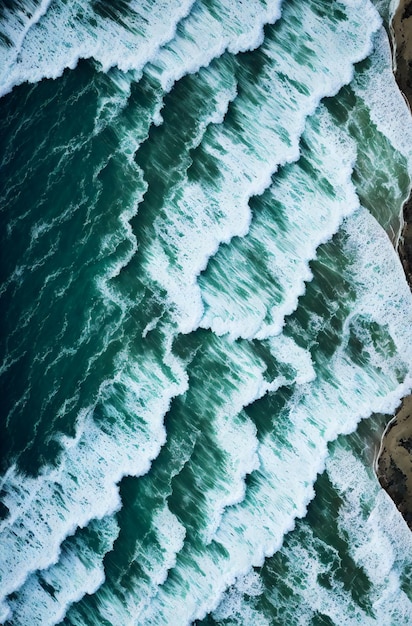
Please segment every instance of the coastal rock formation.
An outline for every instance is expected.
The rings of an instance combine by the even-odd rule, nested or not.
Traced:
[[[390,496],[403,516],[412,531],[412,394],[404,399],[394,418],[389,424],[382,438],[382,443],[376,466],[377,476],[382,486]],[[412,0],[400,0],[399,5],[392,22],[392,32],[394,45],[395,75],[397,82],[409,105],[412,110]],[[403,209],[404,225],[399,243],[398,250],[408,283],[412,290],[412,193]]]
[[[412,0],[401,0],[392,22],[392,29],[395,47],[395,76],[398,84],[407,101],[410,108],[412,101]],[[404,219],[405,223],[401,239],[399,245],[399,253],[409,285],[412,285],[412,197],[410,197],[404,208]]]
[[[412,531],[412,395],[404,399],[400,408],[395,417],[389,424],[384,434],[377,467],[377,472],[380,483],[393,500]]]

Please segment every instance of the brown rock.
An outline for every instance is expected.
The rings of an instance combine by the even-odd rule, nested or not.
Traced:
[[[388,425],[383,435],[380,449],[376,463],[376,473],[381,484],[393,500],[410,528],[412,529],[412,394],[404,399],[396,415]],[[392,37],[392,46],[394,53],[395,78],[410,108],[412,101],[412,0],[400,0],[398,8],[395,14],[391,25]],[[403,208],[404,225],[399,243],[398,250],[408,283],[412,290],[412,193]]]

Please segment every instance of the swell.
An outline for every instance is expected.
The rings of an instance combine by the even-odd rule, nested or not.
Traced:
[[[171,198],[171,206],[165,206],[166,215],[158,218],[155,241],[148,255],[148,270],[155,281],[159,281],[178,311],[180,330],[186,333],[197,327],[202,314],[201,295],[196,284],[197,276],[207,265],[209,258],[215,254],[221,242],[229,243],[233,236],[244,236],[249,228],[251,216],[248,204],[252,196],[261,194],[271,184],[271,178],[280,166],[297,159],[299,154],[299,139],[304,127],[305,119],[312,114],[322,97],[336,93],[352,76],[352,64],[369,53],[370,40],[362,40],[347,64],[336,63],[336,58],[326,53],[327,45],[322,53],[323,69],[311,62],[313,53],[292,45],[288,48],[282,47],[284,41],[294,41],[292,24],[298,24],[309,39],[313,39],[316,32],[321,28],[326,43],[335,35],[334,22],[323,24],[315,9],[303,19],[297,8],[290,4],[285,9],[278,27],[266,27],[266,42],[253,53],[253,62],[247,54],[240,56],[237,68],[238,95],[230,105],[223,124],[212,127],[197,152],[193,154],[196,159],[189,171],[188,181],[177,203]],[[317,83],[310,78],[316,70],[324,72],[324,83]],[[251,69],[258,58],[259,71],[251,81]],[[348,34],[343,30],[338,44],[344,46]],[[272,64],[273,59],[284,56],[283,66]],[[298,61],[299,54],[308,56],[303,64]],[[207,238],[202,229],[207,224]]]
[[[5,593],[18,592],[9,599],[17,616],[24,614],[17,598],[20,584],[23,602],[33,585],[38,591],[38,568],[46,570],[45,598],[66,559],[66,536],[108,517],[119,524],[119,537],[104,544],[97,560],[104,558],[105,581],[97,565],[93,597],[80,598],[88,589],[83,581],[61,600],[67,623],[96,621],[182,624],[202,616],[218,603],[227,586],[282,545],[283,535],[305,511],[327,454],[327,442],[374,410],[391,407],[408,384],[407,332],[397,320],[406,318],[408,301],[377,225],[358,204],[353,183],[363,186],[359,178],[351,182],[352,156],[347,149],[360,134],[339,131],[330,146],[316,140],[316,132],[336,111],[316,108],[322,96],[335,93],[352,75],[352,64],[370,51],[368,36],[322,91],[311,100],[309,86],[295,78],[265,74],[276,28],[266,28],[267,40],[254,56],[265,80],[274,79],[293,110],[294,97],[308,98],[302,112],[291,118],[290,128],[272,126],[264,105],[270,94],[245,80],[253,68],[253,56],[226,53],[196,75],[180,78],[164,97],[161,81],[148,66],[137,86],[132,73],[122,80],[116,70],[96,80],[98,120],[79,142],[86,163],[91,154],[98,165],[79,191],[81,214],[69,203],[74,232],[80,227],[80,241],[97,262],[91,271],[90,305],[81,292],[80,316],[87,309],[75,347],[94,345],[78,380],[89,378],[92,391],[73,403],[71,418],[60,429],[57,422],[45,434],[37,424],[36,448],[45,439],[60,444],[54,468],[47,467],[36,477],[22,477],[15,467],[9,470],[4,484],[9,515],[3,525],[12,545],[17,528],[25,553],[6,555],[16,566],[17,578],[7,580]],[[170,289],[158,267],[158,251],[167,268],[187,262],[189,283],[196,281],[201,266],[208,265],[198,282],[206,293],[209,268],[223,255],[221,243],[240,230],[235,218],[230,234],[223,228],[210,235],[209,225],[226,218],[229,208],[255,209],[239,226],[245,237],[231,240],[230,249],[250,243],[267,199],[289,180],[302,180],[300,191],[304,192],[313,171],[321,185],[314,206],[326,198],[336,199],[337,215],[324,214],[325,229],[302,256],[301,268],[313,258],[304,295],[302,286],[279,317],[278,326],[258,338],[255,329],[236,341],[201,328],[184,335],[175,293],[187,288],[176,270],[167,273],[175,283]],[[30,255],[51,230],[64,225],[64,253],[69,256],[75,237],[70,240],[64,214],[55,220],[35,222],[35,230],[26,234]],[[336,171],[316,162],[316,150],[339,157],[341,147],[345,169],[333,190],[325,179]],[[392,308],[384,309],[374,299],[376,276],[382,267],[389,269],[384,291],[397,294]],[[251,134],[239,122],[257,119],[260,113],[272,143],[265,145],[257,122]],[[190,205],[179,186],[200,188],[202,201]],[[196,235],[203,262],[193,264],[188,244]],[[218,187],[223,179],[235,188],[229,207]],[[65,349],[52,356],[47,375],[74,346],[67,340]],[[368,259],[381,258],[380,245],[384,251],[382,265],[362,264],[362,250],[367,245]],[[353,213],[329,246],[317,247],[337,230],[343,216]],[[287,231],[288,204],[277,216],[280,230]],[[193,592],[184,606],[175,589],[190,586]],[[304,21],[315,29],[323,5],[317,3],[313,18]],[[84,187],[100,190],[89,204],[83,200]],[[284,275],[281,264],[260,289]],[[72,166],[71,151],[78,149],[70,142],[61,142]],[[317,56],[310,47],[304,50],[308,68]],[[290,21],[299,13],[299,3],[289,3]],[[327,421],[329,406],[337,406],[336,421]],[[196,110],[183,119],[182,101]],[[67,265],[79,282],[77,261]],[[83,63],[78,68],[95,77],[90,64]],[[285,256],[295,257],[299,236]],[[102,232],[83,232],[84,225],[102,228]],[[215,258],[203,254],[204,239]],[[386,349],[391,354],[386,365],[380,365]],[[36,450],[25,458],[30,469]],[[256,280],[238,289],[253,290]],[[308,229],[312,218],[309,213],[302,229]],[[90,152],[88,134],[98,154]],[[284,336],[278,331],[286,315]],[[52,437],[57,428],[67,436]],[[56,337],[64,338],[64,323]],[[293,181],[288,188],[295,202]],[[254,251],[250,260],[262,261]],[[208,93],[220,89],[216,99]],[[309,200],[301,208],[313,209]],[[66,298],[72,278],[62,294]],[[346,17],[337,11],[335,21]],[[234,169],[229,161],[236,154]],[[358,346],[367,346],[366,356]]]
[[[297,521],[295,530],[286,537],[281,549],[260,568],[254,568],[225,593],[223,600],[213,614],[197,624],[271,624],[275,618],[277,624],[284,626],[293,622],[298,614],[301,624],[324,623],[342,623],[346,626],[358,624],[394,623],[407,624],[411,618],[410,585],[410,550],[411,536],[401,518],[377,484],[371,467],[370,458],[366,457],[372,432],[377,438],[385,418],[375,416],[375,425],[369,420],[348,437],[340,436],[330,447],[325,470],[318,479],[315,488],[316,496],[309,506],[305,519]],[[396,593],[397,602],[392,601]]]
[[[85,5],[81,11],[77,6],[60,10],[52,5],[48,11],[39,13],[41,25],[37,31],[33,27],[38,23],[29,21],[25,30],[26,46],[8,60],[5,54],[2,94],[8,93],[14,86],[26,81],[35,82],[45,78],[58,78],[66,68],[74,69],[80,59],[94,58],[106,72],[115,67],[124,72],[133,70],[139,77],[143,68],[152,61],[155,75],[163,74],[165,91],[168,91],[172,83],[180,78],[187,72],[197,71],[203,65],[207,66],[213,58],[222,54],[227,47],[232,52],[256,47],[263,36],[263,23],[276,21],[280,14],[280,1],[266,8],[259,3],[251,3],[248,11],[229,1],[220,3],[212,2],[207,4],[190,2],[173,6],[173,2],[169,2],[162,8],[150,3],[120,3],[114,7],[102,0]],[[39,55],[43,28],[48,31],[50,50]],[[244,21],[250,30],[244,33]],[[62,35],[65,43],[64,47],[60,46]],[[96,32],[101,43],[96,43]],[[51,50],[54,55],[46,57]],[[17,58],[19,63],[12,62]]]
[[[177,558],[177,564],[184,568],[186,576],[190,577],[190,580],[193,580],[194,572],[189,566],[193,557],[190,556],[188,541],[194,541],[192,534],[191,528],[197,528],[197,535],[199,532],[199,520],[197,520],[195,524],[190,520],[204,507],[210,506],[210,500],[204,501],[204,496],[201,498],[201,502],[197,504],[197,499],[199,498],[201,493],[204,494],[206,486],[202,488],[199,484],[199,476],[201,476],[200,468],[205,466],[205,459],[203,458],[201,462],[197,461],[197,469],[190,469],[196,462],[196,456],[192,451],[188,458],[190,459],[184,466],[185,471],[183,474],[179,473],[179,481],[173,480],[174,490],[174,497],[170,501],[169,507],[173,506],[172,510],[177,517],[180,523],[184,522],[186,527],[191,532],[186,535],[187,546],[185,550],[181,550]],[[100,590],[97,596],[99,598],[98,605],[100,607],[99,611],[107,611],[107,613],[103,612],[103,616],[107,619],[107,617],[110,613],[110,607],[116,605],[118,611],[122,611],[120,607],[128,606],[133,607],[132,612],[136,616],[137,612],[144,611],[142,617],[143,623],[147,623],[147,620],[159,619],[159,613],[155,613],[156,617],[151,617],[153,609],[153,606],[148,610],[146,606],[147,600],[147,587],[143,585],[142,579],[140,576],[140,584],[139,593],[132,596],[122,596],[121,600],[114,597],[107,587],[107,586],[111,584],[110,578],[106,583],[105,587]],[[203,398],[209,398],[211,393],[201,394],[199,389],[195,387],[193,381],[194,371],[190,369],[191,380],[189,386],[193,393],[196,388],[196,393],[193,394],[193,399],[191,393],[189,397],[185,397],[185,401],[191,409],[192,421],[194,416],[200,416],[205,409],[202,408]],[[356,344],[355,338],[365,331],[366,320],[354,320],[345,340],[344,343],[347,343],[347,349],[352,359],[356,357],[353,351],[352,343]],[[317,367],[318,377],[321,375],[326,377],[330,367],[330,361],[331,353],[327,351],[324,355],[318,354],[317,356],[319,360]],[[186,506],[182,508],[179,504],[182,500],[182,493],[188,491],[191,484],[190,477],[192,481],[196,476],[195,489],[193,484],[189,492],[196,494],[199,489],[199,493],[191,503],[193,507],[189,511]],[[136,510],[140,512],[139,517],[142,515],[145,510],[150,510],[152,511],[160,505],[155,501],[151,500],[151,505],[147,507],[142,497],[142,493],[139,489],[139,497],[135,496],[137,500],[141,500],[140,504],[136,503]],[[330,329],[325,329],[325,323],[322,326],[322,334],[328,333],[336,335],[334,340],[339,346],[342,329],[337,328],[332,323]],[[126,581],[131,574],[136,574],[136,570],[132,570],[131,564],[127,562],[130,558],[130,553],[128,553],[126,567],[121,579],[123,583],[127,587],[131,586],[131,583],[127,584]],[[359,411],[359,407],[352,403],[345,411],[342,415],[342,425],[345,424],[345,428],[348,428],[348,417],[355,411]],[[256,484],[261,483],[261,487],[263,490],[263,485],[269,483],[267,473],[265,474],[265,478],[259,479],[252,474],[252,478],[248,485],[250,489],[254,484],[255,486],[253,492],[257,489]],[[206,442],[208,437],[206,428],[210,420],[208,418],[204,424],[194,427],[193,422],[188,422],[191,424],[190,431],[197,433],[204,432],[205,434]],[[285,411],[285,422],[280,422],[277,434],[282,437],[282,446],[284,446],[284,440],[285,436],[288,411]],[[404,369],[398,367],[397,373],[398,381],[393,381],[395,385],[396,391],[393,395],[391,402],[393,403],[393,398],[397,396],[400,392],[396,382],[402,382],[404,375]],[[165,454],[168,446],[172,447],[173,439],[173,428],[169,416],[166,423],[169,434],[169,442],[164,449]],[[224,557],[225,551],[222,555],[218,548],[213,547],[210,548],[212,556],[213,562]],[[316,407],[316,411],[313,406],[312,406],[307,408],[309,414],[323,415],[325,412],[325,408]],[[291,449],[293,449],[293,441],[299,440],[295,432],[292,430],[287,436],[288,443]],[[145,480],[149,483],[156,478],[155,468],[157,465],[157,460],[153,466],[151,473]],[[376,380],[374,384],[374,393],[379,394],[383,393],[383,389],[381,387],[381,383]],[[268,500],[273,499],[277,502],[282,501],[282,497],[278,491],[276,494],[272,492],[271,497],[266,496]],[[327,405],[332,404],[336,407],[336,402],[331,400],[331,396],[325,393],[326,387],[324,387],[320,393],[320,395],[324,395],[328,397]],[[305,345],[319,343],[319,336],[312,339],[309,336],[305,341]],[[326,258],[338,258],[346,255],[340,255],[335,252],[330,251]],[[331,308],[333,312],[332,300],[325,302],[324,309],[326,312]],[[179,410],[176,420],[180,425],[186,420],[182,418],[181,409]],[[388,365],[388,370],[385,370],[384,375],[385,377],[390,376],[390,371],[396,371],[396,368]],[[304,335],[303,328],[295,330],[295,337],[301,337]],[[366,231],[365,225],[361,226],[362,222],[360,221],[359,225],[355,226],[361,233]],[[221,473],[221,469],[218,463],[218,459],[213,459],[219,476]],[[366,405],[361,409],[366,417],[371,408]],[[151,525],[151,520],[143,533],[143,537],[149,535],[149,529]],[[210,565],[208,557],[206,565],[203,561],[207,558],[205,553],[202,560],[202,568]],[[332,281],[333,279],[333,275],[337,275],[341,274],[342,267],[338,267],[332,275]],[[301,449],[298,456],[302,456],[302,462],[306,461],[307,463],[309,457],[305,457]],[[202,446],[203,450],[213,449],[216,447],[209,444]],[[153,486],[153,492],[157,497],[159,494],[159,486]],[[279,490],[279,473],[276,474],[276,481],[273,476],[273,483],[277,481],[276,485]],[[385,349],[384,346],[388,338],[383,338],[383,346],[375,348],[382,351]],[[202,377],[204,371],[208,371],[204,364],[200,370],[200,376]],[[158,460],[160,467],[165,464],[164,459],[160,456]],[[258,411],[252,409],[253,405],[250,410],[251,415],[255,414],[257,420]],[[344,377],[341,370],[338,374],[339,381],[343,381]],[[181,443],[178,445],[173,446],[177,449],[185,449],[184,445]],[[248,498],[253,498],[249,491],[249,496],[241,501],[247,505]],[[308,425],[304,426],[306,427],[300,426],[302,432],[308,432]],[[307,304],[301,307],[303,311],[310,309],[310,306]],[[356,272],[356,274],[362,276],[366,273],[364,270]],[[375,308],[375,304],[372,301],[370,305],[370,312]],[[348,280],[353,270],[347,269],[347,276]],[[265,514],[275,516],[275,511],[271,510]],[[270,411],[266,408],[260,412],[267,415]],[[119,562],[116,562],[115,572],[119,572]],[[144,549],[142,553],[139,550],[139,560],[144,556]],[[360,366],[365,367],[367,364],[361,361],[357,365]],[[380,245],[386,240],[378,237]],[[379,403],[375,405],[375,409],[383,407]],[[377,374],[380,381],[380,376],[376,370],[376,373],[372,375],[372,379]],[[260,438],[264,439],[264,431],[260,433]],[[309,298],[316,302],[317,298],[311,297],[309,293]],[[301,384],[304,384],[304,379],[301,373]],[[124,540],[124,546],[128,545],[126,537]],[[132,487],[132,483],[129,483],[129,494]],[[269,428],[271,433],[273,425],[267,425]],[[322,292],[324,289],[325,282],[323,278],[322,283],[323,287]],[[348,300],[348,298],[342,295],[342,300]],[[319,267],[321,268],[325,263],[320,262]],[[201,405],[197,408],[196,399]],[[355,402],[359,402],[360,399],[358,395]],[[287,489],[290,490],[290,482],[288,482]],[[94,611],[98,610],[93,602]],[[286,352],[290,352],[290,344],[286,351]],[[295,412],[296,408],[295,403],[292,403]],[[169,480],[165,481],[165,485],[169,485]],[[166,487],[167,491],[167,495],[169,495],[169,487]],[[379,359],[375,359],[375,363],[379,363]],[[189,445],[189,452],[193,444],[193,443]],[[129,566],[131,571],[132,572],[127,573]],[[242,521],[245,525],[245,520],[243,516]],[[280,445],[274,446],[274,447],[279,449]],[[256,506],[256,499],[254,499],[254,506]],[[381,320],[382,325],[384,325],[385,321]],[[210,408],[215,412],[214,406]],[[343,311],[343,316],[348,314]],[[183,462],[186,456],[187,455],[183,455]],[[205,340],[203,340],[203,346],[205,346]],[[112,560],[108,558],[108,564]],[[167,599],[167,603],[169,603],[171,599]],[[279,421],[279,410],[277,412]],[[298,461],[293,457],[294,462]],[[330,297],[332,298],[332,288]],[[306,474],[308,464],[306,464]],[[206,539],[208,535],[208,532],[206,532]],[[235,566],[240,566],[237,562]],[[149,595],[150,599],[152,599],[152,595]],[[361,248],[361,242],[358,247]],[[376,365],[370,364],[376,368]],[[231,506],[236,505],[233,502]],[[256,527],[256,522],[254,522],[254,526]],[[204,588],[202,588],[202,592],[204,593]],[[245,512],[243,509],[242,516]],[[390,334],[394,334],[392,330]],[[332,343],[329,341],[327,345]],[[357,385],[359,385],[359,381],[358,379]],[[326,427],[324,423],[322,427]],[[253,453],[253,445],[251,451]],[[185,571],[189,568],[189,572]],[[156,580],[155,586],[156,588],[157,581]],[[123,615],[123,611],[119,614]],[[193,347],[190,350],[192,353]],[[239,368],[236,366],[235,370]],[[260,509],[260,516],[262,513]],[[304,510],[300,513],[303,514]],[[301,395],[299,392],[297,395]],[[103,607],[106,606],[105,610]],[[357,374],[355,374],[356,379]]]
[[[82,383],[92,365],[96,368],[96,357],[106,351],[115,327],[119,328],[121,313],[118,307],[102,308],[96,300],[95,279],[106,274],[113,262],[108,247],[100,249],[101,236],[122,226],[117,217],[113,219],[108,212],[116,198],[110,196],[111,177],[117,171],[120,180],[132,179],[135,186],[138,181],[135,168],[130,167],[116,152],[116,140],[107,129],[93,137],[93,126],[72,123],[71,128],[64,127],[57,107],[51,110],[57,99],[74,88],[68,76],[60,93],[55,94],[43,111],[24,125],[16,121],[16,139],[20,144],[21,155],[14,150],[12,163],[6,171],[11,188],[14,182],[21,193],[4,195],[3,214],[8,221],[4,245],[3,271],[10,274],[2,300],[6,341],[4,358],[15,363],[5,377],[13,393],[4,393],[3,417],[8,415],[10,439],[8,452],[13,458],[21,448],[30,447],[30,439],[21,441],[23,434],[15,426],[19,414],[14,415],[18,394],[29,393],[32,409],[46,429],[37,433],[37,443],[50,439],[60,415],[64,414],[64,428],[68,434],[80,407],[93,402],[93,394],[70,402],[71,393],[57,380],[53,381],[54,371],[64,355],[67,373],[76,357],[77,381],[73,386],[81,395]],[[78,90],[75,105],[87,112],[93,90],[89,72],[85,67],[83,91]],[[33,368],[41,367],[49,388],[58,392],[45,407],[37,403],[45,397],[42,377],[33,379]],[[114,257],[127,257],[134,243],[123,229],[124,250],[113,248]],[[35,149],[33,154],[21,147],[27,145],[30,133],[43,134],[43,140]],[[85,176],[79,176],[76,164],[94,160],[96,168]],[[33,205],[30,223],[18,213],[21,203]],[[61,146],[47,154],[47,138],[52,135]],[[129,204],[123,207],[125,213],[133,209],[137,189],[130,197]],[[44,411],[55,416],[48,427],[42,417]],[[27,340],[33,347],[32,360],[26,355]],[[83,306],[79,310],[77,302],[81,290],[83,294]],[[31,458],[25,466],[35,472],[36,467]],[[65,257],[66,266],[59,268],[57,258]],[[25,187],[19,179],[22,171],[26,171]],[[29,90],[27,105],[37,92]],[[95,336],[97,342],[90,346],[90,335]],[[75,319],[84,321],[75,328]],[[68,98],[67,103],[71,108],[75,104]],[[56,212],[61,203],[65,209]],[[102,230],[105,212],[107,222]],[[110,314],[112,318],[112,330],[109,324]],[[84,328],[91,330],[84,336]],[[71,379],[63,370],[64,378]],[[79,369],[82,361],[85,370]],[[30,166],[25,170],[24,162]],[[24,411],[24,405],[17,410]]]
[[[5,95],[16,85],[26,81],[37,82],[45,78],[58,78],[66,68],[74,69],[80,59],[94,58],[106,72],[111,68],[116,66],[124,72],[133,69],[139,72],[160,47],[174,36],[177,23],[191,11],[192,1],[173,6],[173,2],[167,2],[162,11],[156,4],[152,6],[151,19],[147,19],[151,4],[131,2],[125,10],[125,16],[102,0],[101,2],[88,3],[81,7],[77,5],[60,7],[55,4],[46,5],[35,21],[29,20],[24,30],[24,46],[22,41],[16,53],[11,47],[9,60],[4,50],[4,71],[2,81],[1,95]],[[47,30],[48,42],[47,48],[42,48],[42,33]],[[146,40],[150,40],[150,45],[140,45]],[[8,23],[15,17],[12,13]],[[14,36],[8,35],[8,39],[13,40]]]

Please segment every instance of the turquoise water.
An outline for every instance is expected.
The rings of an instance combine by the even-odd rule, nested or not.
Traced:
[[[70,3],[28,0],[6,3],[0,13],[1,253],[1,422],[0,621],[8,625],[155,625],[409,625],[412,621],[412,536],[373,474],[373,459],[385,421],[412,386],[412,299],[393,245],[399,236],[401,207],[410,190],[412,131],[409,113],[393,79],[388,39],[376,6],[365,0],[322,0],[165,2],[97,1]],[[379,1],[378,6],[385,20],[390,7]]]

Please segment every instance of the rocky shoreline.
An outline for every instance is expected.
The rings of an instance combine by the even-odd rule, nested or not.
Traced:
[[[380,483],[390,496],[403,516],[412,531],[412,395],[405,397],[395,416],[389,423],[382,437],[381,446],[376,462],[376,472]],[[400,0],[391,25],[394,54],[394,69],[397,82],[412,111],[412,0]],[[412,193],[403,208],[404,225],[398,247],[399,254],[409,286],[412,290]]]
[[[403,401],[395,416],[388,425],[383,435],[377,465],[377,475],[382,486],[390,496],[403,516],[410,529],[412,530],[412,396],[408,396]]]

